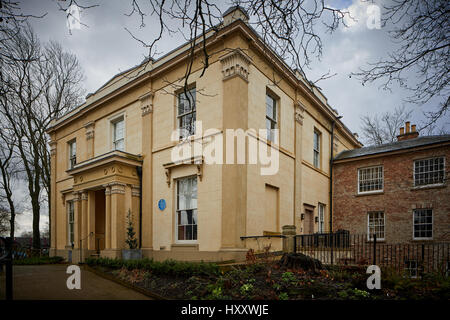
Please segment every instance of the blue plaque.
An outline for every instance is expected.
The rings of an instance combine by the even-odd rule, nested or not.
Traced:
[[[163,211],[166,207],[166,201],[164,199],[160,199],[158,202],[158,206],[161,211]]]

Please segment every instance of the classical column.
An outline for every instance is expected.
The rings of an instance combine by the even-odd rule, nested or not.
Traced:
[[[79,248],[79,241],[81,237],[81,205],[80,196],[78,192],[74,192],[73,196],[74,216],[74,248]]]
[[[56,204],[57,204],[56,197],[56,174],[57,152],[57,142],[58,141],[54,140],[54,134],[49,144],[50,145],[51,165],[51,184],[49,204],[50,204],[50,237],[51,245],[50,243],[51,250],[50,255],[56,255],[57,245],[57,233],[56,231],[57,227]]]
[[[302,149],[303,145],[302,141],[303,133],[303,123],[306,109],[302,102],[296,100],[295,105],[295,131],[294,129],[295,135],[294,140],[295,145],[294,149],[295,155],[294,194],[294,219],[293,223],[296,227],[300,234],[303,232],[302,226],[302,222],[300,218],[301,214],[304,213],[302,194],[302,173],[303,167],[302,162],[303,156]]]
[[[88,204],[88,195],[87,191],[83,191],[81,194],[81,234],[82,248],[85,249],[87,248],[87,239],[88,235],[87,228],[88,230],[87,224],[88,226],[87,220],[88,214],[87,216]]]
[[[235,155],[234,164],[222,164],[222,221],[221,244],[222,249],[230,249],[243,248],[246,243],[239,238],[246,235],[247,210],[247,165],[243,164],[236,164],[236,153]],[[237,129],[248,130],[248,90],[249,72],[251,60],[241,49],[236,49],[219,58],[222,65],[223,83],[223,129]],[[227,136],[224,134],[223,143],[223,154],[228,156],[226,152]],[[247,147],[248,140],[246,140]]]
[[[125,207],[125,184],[121,183],[112,183],[111,186],[111,245],[111,249],[120,249],[123,247],[125,239],[125,232],[126,228],[125,223],[125,215],[126,215],[124,211]]]
[[[139,235],[140,229],[139,225],[140,221],[139,222],[140,212],[140,205],[139,207],[141,194],[140,191],[140,187],[137,185],[132,185],[131,188],[131,210],[133,214],[133,224],[136,234],[136,238],[139,242]]]
[[[105,186],[105,234],[105,249],[110,249],[111,247],[111,187],[107,185],[108,186]]]
[[[142,114],[142,153],[144,160],[141,170],[142,174],[142,189],[146,190],[145,197],[142,198],[142,223],[141,228],[142,232],[141,239],[142,241],[141,246],[143,250],[151,250],[153,241],[153,201],[152,162],[152,139],[153,109],[157,107],[153,103],[154,95],[150,92],[140,98]]]
[[[89,191],[88,194],[88,201],[87,210],[88,208],[87,217],[87,224],[88,234],[89,236],[87,240],[87,248],[90,250],[95,250],[95,191]]]

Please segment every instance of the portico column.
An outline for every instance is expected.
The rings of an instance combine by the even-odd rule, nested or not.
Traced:
[[[74,248],[79,248],[79,242],[81,235],[81,209],[80,196],[78,192],[74,192],[73,196],[74,216]]]
[[[87,248],[90,250],[95,250],[95,192],[93,191],[89,191],[88,194],[88,203],[87,207],[88,209],[87,218],[87,222],[88,234],[89,236],[87,240]]]
[[[121,183],[112,183],[111,186],[111,245],[111,249],[120,249],[124,246],[125,236],[125,205],[125,184]]]
[[[87,248],[87,244],[88,238],[87,240],[88,235],[87,230],[87,224],[88,226],[87,220],[88,214],[87,216],[88,204],[88,193],[84,190],[81,194],[81,241],[82,241],[81,245],[82,249],[86,249]]]
[[[106,200],[105,207],[105,249],[110,249],[111,247],[111,187],[109,186],[105,186],[105,202]]]

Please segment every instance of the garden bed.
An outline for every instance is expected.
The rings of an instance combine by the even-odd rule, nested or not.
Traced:
[[[170,261],[158,262],[146,259],[133,261],[114,260],[101,258],[86,260],[88,265],[98,271],[127,283],[133,286],[169,299],[225,299],[240,300],[245,299],[264,300],[365,300],[392,299],[396,300],[413,299],[450,299],[450,283],[449,278],[437,275],[426,275],[421,279],[412,279],[387,271],[382,272],[381,290],[368,290],[366,284],[368,276],[364,267],[332,267],[316,272],[310,272],[280,268],[275,261],[254,262],[238,267],[234,267],[229,270],[222,270],[218,265],[205,263],[191,263]]]

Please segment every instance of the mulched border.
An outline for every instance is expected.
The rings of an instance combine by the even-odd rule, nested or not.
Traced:
[[[83,269],[91,272],[105,279],[109,280],[126,287],[141,293],[155,300],[173,300],[172,298],[159,295],[151,291],[138,286],[136,286],[126,281],[124,281],[114,276],[91,267],[85,264],[82,267]]]

